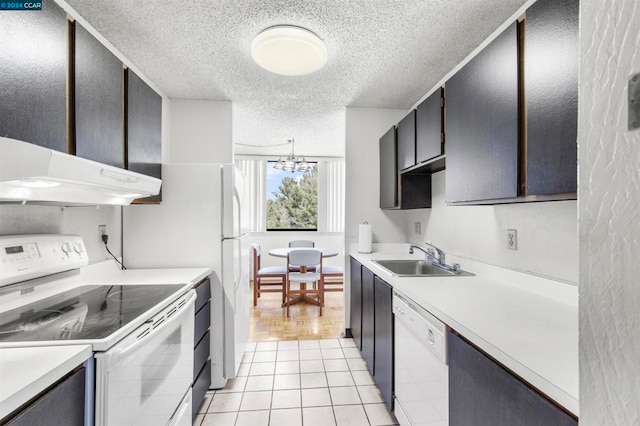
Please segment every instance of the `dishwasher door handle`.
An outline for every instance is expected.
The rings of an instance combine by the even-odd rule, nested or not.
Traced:
[[[427,337],[429,344],[433,345],[435,342],[435,338],[433,330],[429,329],[427,333]]]

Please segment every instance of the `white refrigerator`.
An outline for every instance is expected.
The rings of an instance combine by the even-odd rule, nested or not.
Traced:
[[[211,267],[214,272],[211,282],[211,342],[212,388],[216,389],[224,386],[227,380],[235,377],[248,341],[250,308],[249,259],[249,247],[244,236],[247,230],[243,220],[242,208],[247,193],[243,173],[232,164],[162,164],[162,202],[158,205],[134,205],[123,207],[123,260],[126,268],[164,268]]]

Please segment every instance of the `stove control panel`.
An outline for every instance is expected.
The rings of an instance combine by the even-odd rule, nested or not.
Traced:
[[[28,235],[0,236],[0,285],[10,284],[82,267],[88,264],[88,258],[82,237],[75,235],[44,234],[46,235]]]

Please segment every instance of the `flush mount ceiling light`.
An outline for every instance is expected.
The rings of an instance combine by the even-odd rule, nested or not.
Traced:
[[[293,76],[310,74],[320,69],[325,65],[327,58],[327,51],[323,41],[314,33],[304,28],[290,25],[280,25],[266,28],[254,38],[251,47],[251,53],[255,62],[263,68],[271,72],[282,75]]]

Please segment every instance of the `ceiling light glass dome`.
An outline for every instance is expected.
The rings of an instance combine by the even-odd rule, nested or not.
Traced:
[[[294,76],[310,74],[320,69],[327,63],[327,50],[323,41],[314,33],[304,28],[290,25],[279,25],[265,29],[254,38],[251,47],[251,53],[255,62],[263,68],[271,72],[282,75]]]

